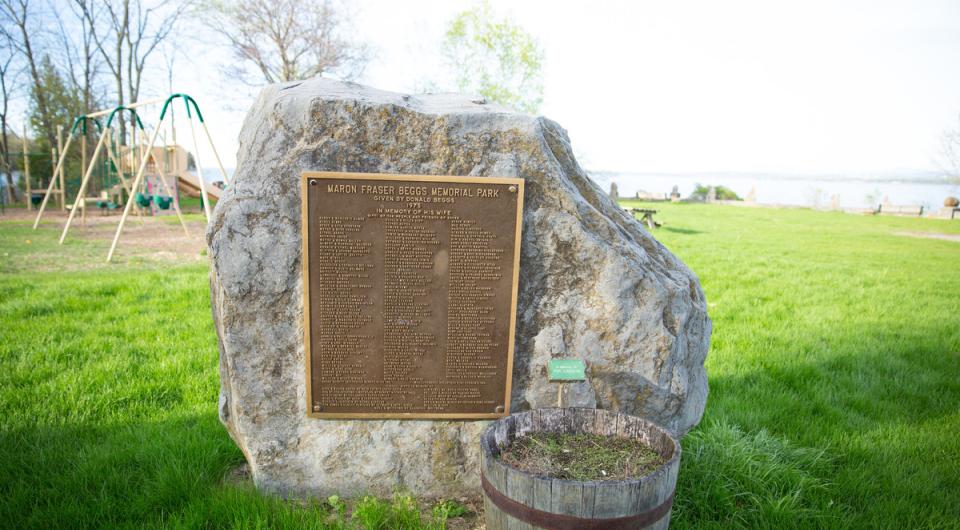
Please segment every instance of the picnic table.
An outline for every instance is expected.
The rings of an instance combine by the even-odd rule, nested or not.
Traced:
[[[661,223],[656,222],[652,216],[659,211],[654,209],[634,208],[630,208],[630,212],[636,217],[638,214],[642,216],[640,219],[641,223],[645,224],[650,230],[661,226]]]

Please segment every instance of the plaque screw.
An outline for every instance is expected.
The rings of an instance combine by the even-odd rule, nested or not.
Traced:
[[[508,190],[513,193],[517,191],[517,187],[513,185],[512,185],[508,187]]]
[[[311,179],[309,182],[310,185],[313,186],[317,185],[318,184],[318,180],[314,179]]]
[[[313,411],[316,412],[320,412],[322,409],[323,408],[319,405],[314,405],[313,407]]]
[[[498,413],[503,413],[505,409],[503,405],[499,405],[495,408],[495,412]]]

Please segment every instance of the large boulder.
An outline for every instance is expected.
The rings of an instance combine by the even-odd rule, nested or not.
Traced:
[[[478,491],[478,438],[485,421],[321,420],[306,417],[301,267],[300,174],[303,170],[523,177],[526,182],[512,400],[513,411],[556,405],[558,388],[547,380],[547,360],[557,357],[583,358],[588,364],[588,381],[568,384],[564,405],[600,408],[643,416],[681,436],[698,423],[704,409],[708,385],[703,367],[711,330],[704,295],[696,276],[594,183],[575,161],[567,134],[557,123],[459,95],[402,95],[324,79],[266,86],[249,112],[241,131],[237,175],[215,210],[207,235],[210,250],[212,309],[219,339],[221,385],[219,411],[221,420],[246,457],[259,489],[288,496],[383,493],[398,487],[423,495],[452,495]]]

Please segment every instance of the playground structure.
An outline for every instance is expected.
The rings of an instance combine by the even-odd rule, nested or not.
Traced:
[[[188,95],[176,92],[169,97],[130,104],[77,117],[74,121],[66,142],[54,157],[57,161],[52,177],[43,196],[34,225],[36,230],[52,195],[59,195],[62,209],[69,209],[69,215],[58,242],[63,243],[78,211],[81,211],[81,222],[85,221],[87,202],[93,202],[102,212],[124,208],[106,261],[111,261],[127,218],[132,210],[142,223],[144,214],[160,215],[173,208],[185,233],[190,234],[181,212],[179,201],[180,193],[194,197],[200,197],[206,221],[210,219],[209,198],[219,200],[221,189],[205,182],[196,133],[192,118],[194,113],[201,125],[217,163],[225,186],[229,180],[197,103]],[[66,204],[63,180],[64,164],[71,145],[79,130],[84,169],[76,197],[71,206]],[[193,144],[193,157],[197,174],[190,172],[187,152],[176,143],[176,129],[173,124],[173,101],[183,99]],[[158,122],[150,135],[145,129],[136,108],[163,102]],[[130,113],[134,126],[129,127],[127,141],[114,134],[111,125],[118,114],[122,120],[125,112]],[[99,196],[87,197],[86,192],[92,176],[99,166],[102,175],[104,171],[115,180],[103,179]],[[87,164],[87,121],[93,121],[99,132],[99,138]],[[168,110],[170,114],[170,130],[173,142],[169,145],[164,134],[163,145],[156,146]],[[107,115],[106,123],[102,128],[97,118]]]
[[[42,153],[32,153],[29,148],[26,131],[26,127],[24,127],[21,143],[22,165],[21,177],[23,181],[26,206],[28,211],[39,205],[40,200],[51,194],[58,196],[60,209],[66,210],[65,199],[65,176],[62,167],[59,172],[55,171],[46,195],[42,195],[34,191],[32,184],[31,171],[31,156],[48,156]],[[63,152],[63,126],[57,126],[57,145],[51,148],[50,157],[51,161],[58,159],[58,152]]]

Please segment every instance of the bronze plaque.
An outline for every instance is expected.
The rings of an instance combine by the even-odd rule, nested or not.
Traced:
[[[517,178],[435,176],[305,172],[302,180],[303,273],[308,415],[319,418],[496,418],[509,414],[524,182]]]

